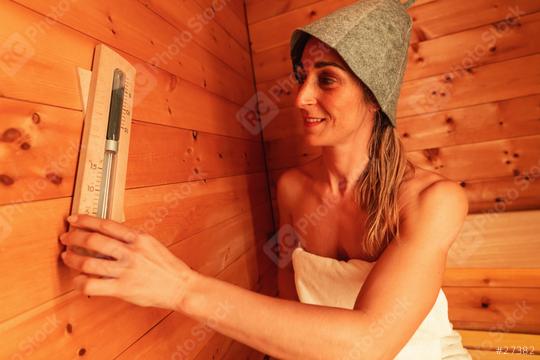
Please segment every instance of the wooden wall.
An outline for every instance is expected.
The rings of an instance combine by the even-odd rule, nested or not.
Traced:
[[[406,72],[398,107],[397,129],[405,145],[409,158],[419,166],[436,171],[460,183],[466,190],[470,204],[470,214],[459,238],[450,253],[444,287],[450,306],[450,319],[462,333],[465,342],[477,358],[503,358],[494,352],[496,343],[522,345],[540,344],[539,337],[503,337],[502,332],[540,334],[540,237],[540,96],[540,2],[534,0],[418,0],[408,11],[414,20]],[[293,107],[296,90],[289,54],[289,42],[291,31],[357,0],[293,0],[285,1],[247,0],[247,11],[252,47],[256,84],[264,111],[261,118],[266,125],[263,131],[275,216],[279,216],[275,202],[275,184],[282,171],[318,157],[321,151],[302,142],[303,127],[299,111]]]
[[[164,0],[73,1],[69,0],[13,1],[2,0],[0,4],[0,215],[0,335],[0,359],[49,359],[53,358],[132,359],[136,358],[217,359],[259,358],[263,355],[233,341],[178,313],[152,308],[142,308],[107,297],[88,298],[74,293],[70,281],[74,274],[57,258],[61,249],[56,237],[67,228],[63,220],[69,213],[83,122],[77,68],[91,69],[94,48],[100,42],[113,48],[137,67],[137,77],[126,194],[127,224],[153,234],[189,265],[199,271],[254,290],[270,294],[274,292],[272,263],[259,250],[273,229],[261,134],[254,134],[237,120],[237,115],[255,93],[244,2],[240,0],[215,1],[205,0],[168,1]]]

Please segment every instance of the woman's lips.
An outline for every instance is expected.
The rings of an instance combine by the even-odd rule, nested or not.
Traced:
[[[320,119],[312,118],[304,118],[304,126],[307,127],[314,127],[324,122],[325,120],[324,118]],[[312,120],[310,121],[307,120]]]

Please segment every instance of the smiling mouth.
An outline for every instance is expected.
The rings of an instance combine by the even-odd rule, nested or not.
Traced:
[[[322,123],[327,119],[323,118],[304,118],[304,124],[306,127],[310,127],[318,125]]]

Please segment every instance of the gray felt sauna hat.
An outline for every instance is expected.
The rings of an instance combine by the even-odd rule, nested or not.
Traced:
[[[416,0],[410,0],[402,4],[399,0],[362,0],[338,10],[302,28],[296,29],[291,36],[290,47],[290,53],[294,71],[296,67],[301,61],[303,50],[310,36],[314,36],[336,51],[344,60],[355,74],[373,93],[386,116],[394,127],[396,127],[396,112],[400,89],[407,63],[407,53],[412,25],[412,20],[406,11]]]

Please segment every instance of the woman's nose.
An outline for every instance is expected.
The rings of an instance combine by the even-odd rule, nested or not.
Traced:
[[[316,99],[315,94],[313,87],[309,82],[306,81],[299,87],[295,101],[295,106],[298,108],[304,108],[309,105],[312,105],[316,103]]]

